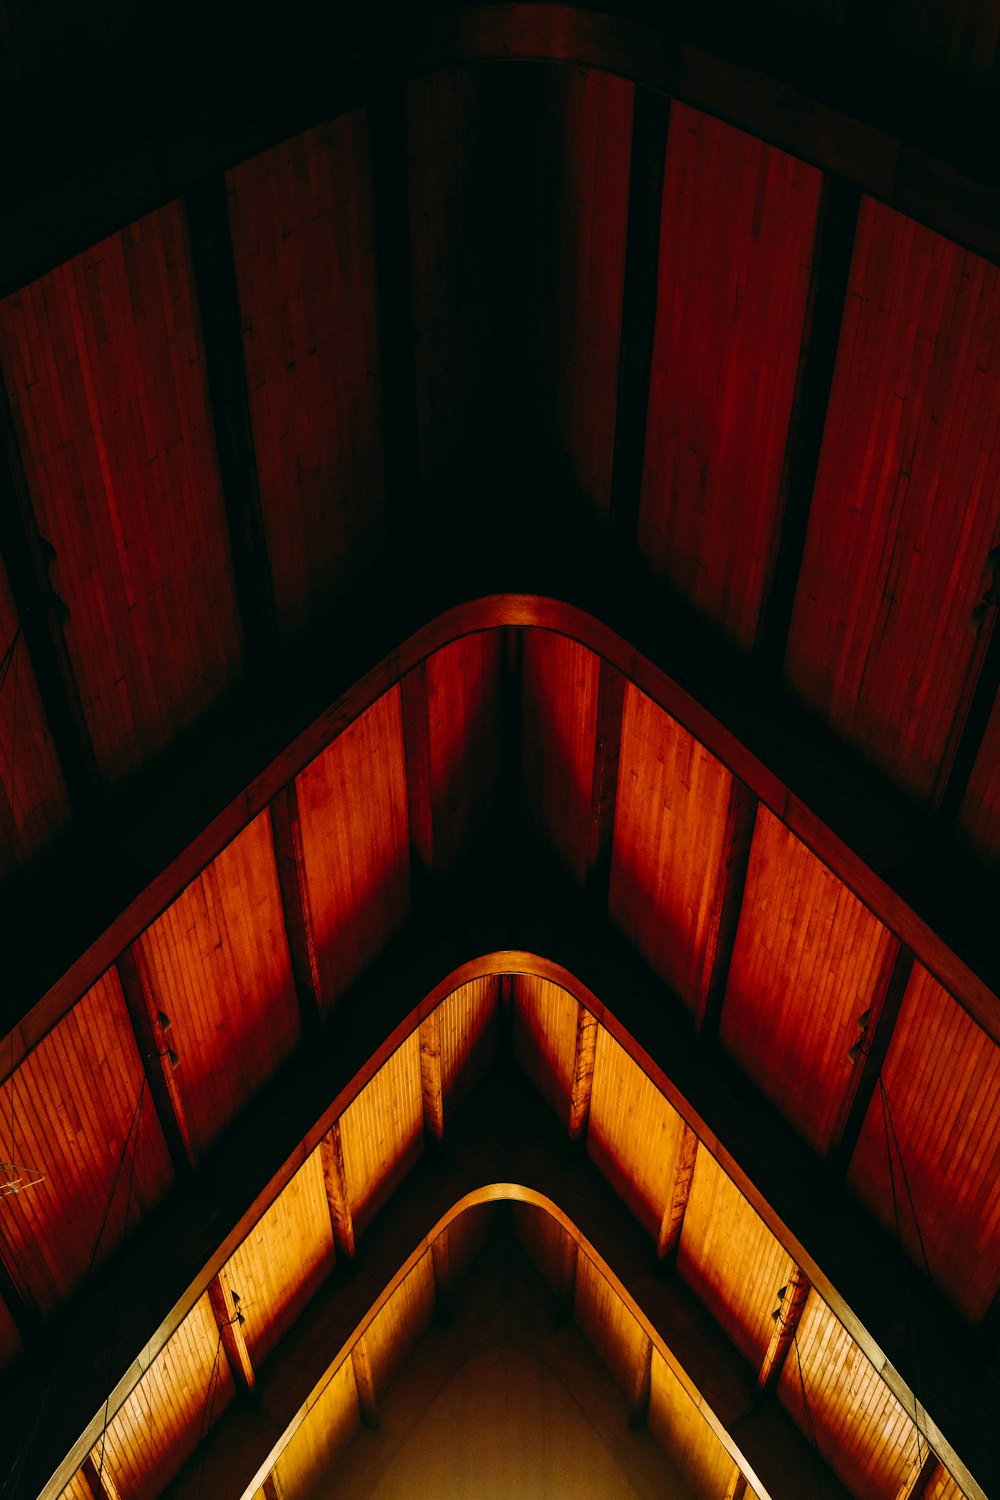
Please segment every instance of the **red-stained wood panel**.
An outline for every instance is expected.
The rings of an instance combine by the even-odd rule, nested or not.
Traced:
[[[490,631],[464,637],[430,656],[425,665],[433,867],[436,873],[448,873],[488,821],[495,804],[498,780],[500,632]]]
[[[540,114],[535,207],[539,311],[535,361],[542,418],[556,440],[559,459],[575,489],[597,513],[609,515],[615,435],[634,88],[629,81],[598,71],[562,65],[546,69]]]
[[[304,860],[320,971],[322,1003],[328,1007],[350,986],[403,921],[409,910],[409,853],[406,783],[399,687],[388,691],[300,774],[297,782]]]
[[[0,354],[37,531],[56,551],[48,579],[69,612],[62,629],[99,773],[108,786],[115,785],[175,741],[235,687],[242,677],[242,641],[206,391],[200,329],[194,301],[186,224],[176,202],[135,223],[0,304]]]
[[[975,1321],[982,1317],[1000,1287],[1000,1050],[926,971],[915,966],[882,1072],[884,1091],[875,1091],[850,1168],[850,1183],[881,1221],[895,1234],[894,1180],[900,1235],[910,1255],[923,1267],[922,1240],[931,1274],[967,1317]],[[890,1178],[887,1134],[893,1158]]]
[[[625,698],[609,902],[611,918],[691,1010],[698,1009],[706,982],[705,967],[725,853],[725,835],[731,776],[721,763],[653,702],[629,683]]]
[[[522,776],[526,811],[532,825],[581,885],[587,875],[590,852],[594,761],[597,723],[600,657],[568,638],[545,630],[523,630]]]
[[[970,847],[994,866],[1000,866],[1000,695],[998,695],[972,771],[959,814],[960,835]]]
[[[884,986],[897,946],[895,939],[823,864],[763,807],[757,819],[739,925],[721,1021],[722,1045],[821,1154],[834,1146],[860,1071],[847,1056],[859,1036],[858,1018],[869,1009],[868,1035],[874,1030]]]
[[[6,571],[0,560],[0,657],[5,663],[0,669],[0,887],[8,882],[16,870],[31,866],[68,824],[70,813],[66,790],[44,714],[33,669],[9,587]]]
[[[726,124],[672,101],[663,192],[657,309],[638,540],[643,555],[694,607],[745,649],[752,647],[781,529],[783,463],[807,303],[821,173]]]
[[[784,1363],[778,1387],[778,1398],[857,1500],[895,1500],[918,1464],[918,1442],[913,1420],[890,1391],[863,1353],[815,1291],[811,1291],[798,1326],[795,1342]],[[921,1440],[919,1454],[926,1455],[926,1444]]]
[[[421,475],[427,484],[446,471],[460,450],[478,406],[487,367],[490,308],[481,207],[484,157],[485,95],[481,70],[468,66],[440,70],[409,82],[406,91],[407,132],[410,156],[410,216],[417,408]]]
[[[139,951],[146,966],[157,1007],[170,1019],[167,1040],[178,1058],[174,1077],[197,1150],[203,1149],[229,1124],[293,1051],[300,1039],[301,1027],[278,886],[269,818],[266,811],[249,824],[139,940]]]
[[[0,1156],[43,1175],[43,1181],[2,1199],[2,1236],[0,1253],[16,1285],[46,1316],[68,1300],[93,1268],[121,1243],[127,1215],[129,1236],[172,1184],[172,1172],[162,1131],[148,1090],[116,973],[112,971],[100,980],[28,1056],[0,1091]]]
[[[989,620],[974,628],[983,594],[988,555],[1000,536],[1000,344],[1000,270],[887,208],[866,199],[862,205],[833,385],[786,661],[787,678],[796,692],[842,736],[923,802],[935,802],[943,787],[987,645]]]
[[[383,546],[388,532],[381,445],[381,406],[368,131],[366,112],[358,109],[256,157],[227,173],[231,227],[244,331],[244,346],[262,507],[280,632],[287,639],[317,620]]]

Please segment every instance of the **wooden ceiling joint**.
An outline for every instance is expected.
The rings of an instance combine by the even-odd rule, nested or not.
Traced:
[[[438,1006],[421,1023],[419,1029],[420,1067],[422,1107],[425,1134],[435,1144],[441,1143],[444,1133],[444,1102],[442,1076],[440,1010]]]
[[[354,1224],[347,1184],[339,1119],[334,1121],[320,1144],[323,1173],[330,1213],[331,1224],[337,1256],[349,1263],[354,1260],[356,1251]]]
[[[208,1291],[212,1312],[218,1327],[224,1353],[237,1390],[252,1396],[256,1387],[256,1378],[251,1357],[243,1331],[244,1316],[241,1311],[241,1296],[230,1284],[228,1275],[223,1269],[209,1282]]]
[[[810,1284],[800,1269],[792,1265],[787,1283],[778,1293],[778,1306],[773,1314],[774,1326],[771,1338],[757,1377],[758,1388],[763,1392],[773,1390],[777,1385],[785,1359],[795,1339],[797,1327],[810,1290]]]
[[[698,1137],[688,1125],[683,1124],[672,1191],[664,1210],[657,1242],[657,1257],[662,1262],[675,1256],[679,1245],[698,1154]]]
[[[695,1023],[699,1036],[706,1045],[711,1045],[717,1037],[743,903],[759,801],[740,779],[734,775],[731,783],[724,841],[724,856],[719,872],[703,971],[696,1004]]]
[[[856,1086],[850,1095],[845,1118],[832,1152],[832,1164],[837,1174],[846,1175],[872,1099],[879,1084],[883,1068],[915,962],[913,954],[904,945],[898,945],[882,976],[871,1006],[858,1020],[858,1030],[849,1056],[857,1075]]]
[[[356,1385],[359,1409],[363,1425],[372,1430],[378,1430],[379,1420],[375,1386],[367,1340],[363,1335],[351,1348],[351,1359]]]
[[[601,905],[606,904],[611,875],[612,855],[617,799],[619,766],[626,683],[625,675],[603,658],[599,662],[595,742],[591,799],[590,838],[587,862],[587,886]]]
[[[579,1142],[586,1133],[593,1087],[598,1029],[598,1022],[592,1013],[582,1003],[578,1008],[569,1110],[568,1132],[571,1142]]]
[[[96,1460],[92,1454],[87,1454],[78,1474],[93,1500],[124,1500],[112,1477],[104,1465]]]
[[[321,979],[303,850],[301,821],[296,783],[292,781],[276,794],[268,807],[282,908],[304,1037],[314,1039],[322,1028],[323,1012]]]
[[[122,951],[116,962],[117,972],[151,1096],[166,1139],[174,1170],[182,1180],[197,1173],[199,1164],[198,1150],[174,1072],[180,1060],[177,1051],[178,1039],[171,1036],[171,1019],[160,1007],[143,951],[136,943]]]

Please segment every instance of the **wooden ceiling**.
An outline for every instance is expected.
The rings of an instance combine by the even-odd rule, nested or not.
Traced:
[[[6,1372],[4,1496],[304,1495],[385,1388],[485,1230],[465,1195],[527,1197],[510,1222],[694,1495],[984,1496],[999,1480],[984,1417],[1000,1384],[1000,1005],[993,934],[1000,858],[998,277],[989,184],[974,146],[938,118],[961,77],[970,129],[993,89],[985,5],[971,53],[887,20],[882,55],[918,57],[881,115],[859,65],[850,99],[803,59],[819,32],[844,49],[857,18],[803,8],[768,81],[747,38],[741,64],[709,54],[689,17],[673,35],[567,8],[523,6],[416,19],[387,72],[375,51],[255,113],[228,82],[212,113],[146,109],[158,174],[101,109],[75,146],[44,131],[6,184],[0,342],[6,443],[0,497],[0,873],[7,968],[0,1147],[21,1187],[0,1203],[0,1359]],[[79,37],[112,74],[158,30],[121,7],[77,17]],[[10,60],[14,93],[44,99],[65,74],[25,11]],[[933,58],[943,80],[927,123],[906,102]],[[557,1165],[545,1176],[516,1132],[521,1111]],[[815,100],[784,112],[792,68]]]

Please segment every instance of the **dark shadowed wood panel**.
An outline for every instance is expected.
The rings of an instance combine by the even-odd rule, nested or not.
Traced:
[[[11,1160],[11,1122],[14,1126],[13,1160],[45,1175],[42,1183],[1,1199],[2,1254],[12,1279],[28,1300],[47,1315],[71,1296],[93,1264],[103,1261],[121,1240],[127,1203],[129,1235],[173,1182],[165,1140],[148,1090],[143,1088],[143,1069],[116,974],[111,970],[35,1048],[0,1092],[0,1157]],[[98,1245],[98,1234],[110,1198],[110,1211]]]
[[[931,1479],[921,1500],[963,1500],[963,1491],[954,1479],[943,1469],[938,1467]]]
[[[93,248],[0,304],[3,368],[38,532],[55,551],[48,578],[70,612],[62,628],[100,774],[113,786],[175,740],[239,683],[242,645],[205,385],[200,330],[193,300],[186,228],[180,207],[173,203]]]
[[[612,919],[689,1008],[695,1008],[700,995],[725,844],[726,822],[731,776],[717,760],[684,729],[630,684],[625,699],[609,904]]]
[[[102,1467],[122,1500],[155,1500],[233,1399],[234,1391],[230,1373],[221,1349],[221,1339],[206,1295],[202,1297],[108,1425]],[[102,1466],[102,1440],[91,1451],[96,1467]]]
[[[666,1201],[672,1192],[684,1127],[680,1116],[616,1041],[601,1026],[598,1036],[586,1151],[643,1226],[656,1238],[659,1233]]]
[[[332,1230],[320,1155],[316,1150],[257,1223],[227,1263],[222,1276],[227,1289],[240,1295],[239,1311],[244,1317],[243,1333],[256,1371],[333,1270],[335,1258]]]
[[[470,982],[452,993],[438,1007],[441,1049],[441,1079],[445,1105],[448,1112],[445,1122],[474,1087],[495,1056],[497,1044],[497,1010],[500,980],[497,976],[487,976]]]
[[[789,683],[836,731],[923,801],[934,801],[942,789],[987,644],[989,621],[975,629],[988,556],[1000,530],[1000,449],[994,440],[1000,413],[1000,271],[880,204],[863,201],[834,380],[786,664]]]
[[[23,1346],[23,1341],[14,1320],[5,1304],[0,1303],[0,1373],[5,1372],[15,1361],[21,1353]]]
[[[978,853],[995,865],[1000,865],[1000,696],[997,697],[969,782],[961,807],[959,817],[961,836]]]
[[[24,641],[5,570],[0,561],[0,659],[9,653],[8,664],[0,676],[0,886],[6,883],[16,870],[33,864],[70,820],[66,790],[42,707],[33,667]]]
[[[295,1048],[300,1038],[301,1024],[283,919],[268,815],[264,813],[251,822],[138,941],[156,1001],[171,1023],[166,1037],[179,1060],[173,1073],[196,1147],[201,1150],[232,1120]]]
[[[585,1254],[580,1254],[575,1284],[574,1319],[629,1400],[635,1396],[636,1379],[648,1341],[647,1335],[602,1272],[595,1267]]]
[[[486,368],[490,307],[485,265],[484,204],[491,185],[483,180],[485,107],[482,73],[471,66],[444,69],[408,83],[406,95],[407,125],[410,154],[410,196],[415,354],[421,473],[426,483],[447,469],[461,447],[476,406]]]
[[[273,1470],[283,1500],[312,1500],[318,1485],[328,1478],[331,1466],[361,1425],[352,1360],[347,1357],[332,1377],[283,1451]]]
[[[722,1044],[818,1152],[825,1153],[833,1144],[859,1073],[847,1054],[858,1038],[858,1018],[869,1009],[868,1033],[874,1030],[878,1000],[896,949],[895,940],[830,871],[768,811],[759,809],[744,898],[721,1022]]]
[[[430,790],[434,871],[448,873],[486,823],[495,806],[499,764],[498,703],[501,632],[492,631],[466,636],[428,658],[426,665]]]
[[[540,110],[535,213],[536,269],[539,310],[534,351],[538,394],[544,425],[554,434],[562,466],[576,489],[597,513],[609,513],[614,449],[634,87],[630,82],[602,72],[564,66],[547,69]]]
[[[386,693],[301,773],[297,783],[304,855],[324,1003],[329,1005],[349,987],[406,917],[409,904],[409,858],[406,786],[399,688]]]
[[[523,692],[522,725],[524,800],[530,823],[582,885],[586,877],[590,852],[592,800],[600,660],[592,651],[563,636],[540,630],[522,631],[523,647],[522,668]]]
[[[735,1464],[690,1396],[657,1349],[653,1348],[650,1398],[647,1421],[651,1432],[670,1457],[697,1500],[718,1500],[729,1492],[727,1488],[735,1470]]]
[[[894,50],[974,87],[987,85],[996,78],[998,51],[1000,47],[1000,14],[992,0],[955,0],[943,8],[927,0],[888,0],[888,31]]]
[[[427,1252],[421,1258],[375,1318],[365,1334],[377,1397],[384,1391],[429,1324],[434,1310],[434,1279],[431,1254]]]
[[[727,1175],[704,1148],[699,1150],[676,1258],[678,1270],[753,1367],[759,1370],[773,1332],[772,1314],[779,1304],[778,1292],[789,1280],[794,1263]]]
[[[893,1500],[918,1463],[918,1442],[914,1422],[816,1292],[811,1291],[800,1322],[795,1343],[785,1361],[778,1388],[779,1399],[857,1500]],[[926,1453],[926,1443],[921,1439],[920,1454]]]
[[[574,1058],[579,1008],[578,1002],[559,986],[532,975],[514,975],[514,1055],[518,1064],[556,1113],[564,1125],[568,1126],[574,1073]]]
[[[744,648],[752,646],[776,548],[782,508],[782,467],[798,364],[821,179],[821,173],[735,129],[674,101],[671,110],[664,182],[658,298],[638,541],[644,557],[698,610]]]
[[[553,1216],[533,1205],[514,1202],[511,1207],[515,1237],[527,1254],[568,1315],[572,1310],[577,1264],[577,1243]]]
[[[419,1040],[416,1031],[405,1040],[342,1115],[340,1125],[346,1185],[356,1232],[360,1233],[415,1164],[423,1149],[423,1124]]]
[[[227,174],[234,253],[243,315],[245,355],[261,496],[280,632],[288,639],[317,619],[384,545],[387,529],[381,448],[381,409],[368,134],[366,112],[358,109],[250,160]]]
[[[850,1182],[879,1219],[895,1234],[895,1218],[886,1142],[888,1128],[901,1238],[921,1267],[923,1259],[907,1192],[908,1187],[932,1275],[970,1319],[981,1318],[1000,1286],[1000,1051],[936,981],[921,966],[914,967],[882,1074],[885,1094],[875,1091],[850,1168]]]

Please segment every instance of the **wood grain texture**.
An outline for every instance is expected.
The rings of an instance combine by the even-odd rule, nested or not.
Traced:
[[[426,1252],[370,1324],[365,1336],[372,1369],[376,1397],[380,1398],[419,1339],[429,1326],[434,1308],[435,1287],[431,1254]]]
[[[531,825],[581,885],[587,877],[591,845],[591,823],[600,659],[590,650],[567,637],[545,630],[523,630],[522,775],[526,812]]]
[[[542,94],[535,190],[536,289],[539,307],[533,352],[539,406],[546,429],[554,435],[560,465],[587,506],[602,515],[609,514],[614,449],[634,87],[629,81],[595,70],[561,66],[548,70]]]
[[[143,1069],[116,974],[112,969],[29,1055],[0,1091],[0,1157],[44,1174],[39,1184],[2,1199],[2,1253],[6,1269],[27,1302],[48,1316],[67,1301],[96,1265],[105,1261],[122,1240],[127,1207],[129,1236],[173,1184],[173,1172],[153,1101],[144,1085]],[[110,1201],[107,1223],[101,1226]]]
[[[673,1191],[684,1127],[680,1116],[616,1041],[601,1027],[598,1036],[586,1152],[654,1240],[658,1238],[665,1206]]]
[[[366,111],[353,110],[227,172],[230,218],[243,323],[244,345],[261,498],[280,634],[291,640],[320,618],[384,546],[388,529],[381,446],[381,387],[377,335],[370,169]]]
[[[499,976],[490,976],[474,980],[454,991],[438,1007],[441,1049],[441,1077],[446,1111],[449,1118],[474,1088],[496,1055],[498,1031]]]
[[[649,1340],[645,1332],[601,1271],[595,1267],[585,1254],[580,1254],[575,1283],[574,1319],[628,1399],[632,1401],[635,1397],[637,1377],[644,1363]]]
[[[650,1400],[647,1419],[650,1430],[681,1474],[696,1500],[716,1500],[725,1493],[735,1467],[732,1459],[658,1350],[654,1348],[652,1356]]]
[[[868,1034],[874,1031],[880,999],[897,946],[891,935],[845,886],[765,808],[759,810],[743,902],[721,1020],[720,1035],[723,1046],[820,1154],[826,1154],[834,1144],[859,1073],[847,1055],[858,1037],[858,1017],[869,1010]]]
[[[405,775],[399,691],[398,686],[382,696],[299,775],[297,783],[303,846],[324,1006],[334,1004],[378,952],[407,915],[409,906],[409,857]]]
[[[631,684],[626,691],[609,902],[610,914],[618,927],[691,1010],[702,990],[720,873],[725,856],[725,835],[731,776],[691,735]]]
[[[1000,1287],[1000,1052],[938,983],[918,965],[914,968],[882,1073],[884,1092],[876,1088],[851,1164],[849,1180],[864,1202],[893,1234],[896,1222],[886,1143],[888,1129],[901,1242],[922,1269],[923,1265],[917,1226],[933,1277],[969,1320],[979,1321]]]
[[[1000,415],[1000,364],[996,353],[1000,314],[1000,271],[870,199],[862,205],[839,351],[786,662],[788,683],[847,740],[923,803],[933,803],[941,793],[986,649],[989,628],[969,629],[982,598],[987,558],[1000,533],[1000,453],[993,438]]]
[[[436,874],[449,874],[488,822],[497,802],[499,762],[499,705],[500,631],[487,631],[465,637],[428,657],[425,666],[427,701],[430,806],[432,831],[431,863]]]
[[[513,979],[513,1010],[514,1055],[518,1064],[567,1127],[570,1121],[570,1108],[574,1077],[574,1063],[579,1007],[578,1002],[559,986],[531,975],[515,975]]]
[[[577,1266],[577,1243],[553,1216],[531,1204],[514,1202],[511,1206],[511,1211],[515,1237],[560,1303],[567,1299],[571,1312],[575,1296],[575,1281]]]
[[[978,755],[975,761],[959,814],[960,837],[977,853],[986,859],[991,865],[1000,866],[1000,695],[997,696]]]
[[[339,1119],[346,1183],[356,1233],[360,1234],[418,1159],[423,1147],[423,1122],[418,1035],[414,1032],[406,1039]]]
[[[37,529],[57,554],[49,571],[51,586],[70,611],[62,629],[100,775],[107,787],[116,785],[174,742],[238,684],[242,676],[242,644],[205,386],[200,331],[193,299],[186,228],[180,205],[171,204],[96,246],[0,304],[2,364]]]
[[[346,1358],[311,1406],[307,1415],[275,1464],[273,1473],[283,1500],[312,1500],[318,1485],[328,1476],[331,1467],[360,1427],[357,1393],[351,1359]]]
[[[918,1461],[917,1436],[913,1421],[815,1291],[810,1294],[798,1328],[796,1344],[787,1357],[778,1386],[778,1398],[810,1440],[814,1438],[819,1451],[857,1500],[892,1500]],[[927,1446],[921,1439],[920,1452]]]
[[[301,1036],[301,1024],[284,923],[269,821],[266,813],[258,815],[142,936],[138,944],[158,1007],[170,1018],[169,1042],[179,1060],[173,1074],[197,1150],[202,1151],[239,1112],[296,1048]]]
[[[752,647],[776,549],[783,502],[782,470],[807,301],[821,174],[811,167],[675,100],[671,105],[663,194],[658,299],[639,528],[639,548],[656,570],[699,611],[744,649]]]

